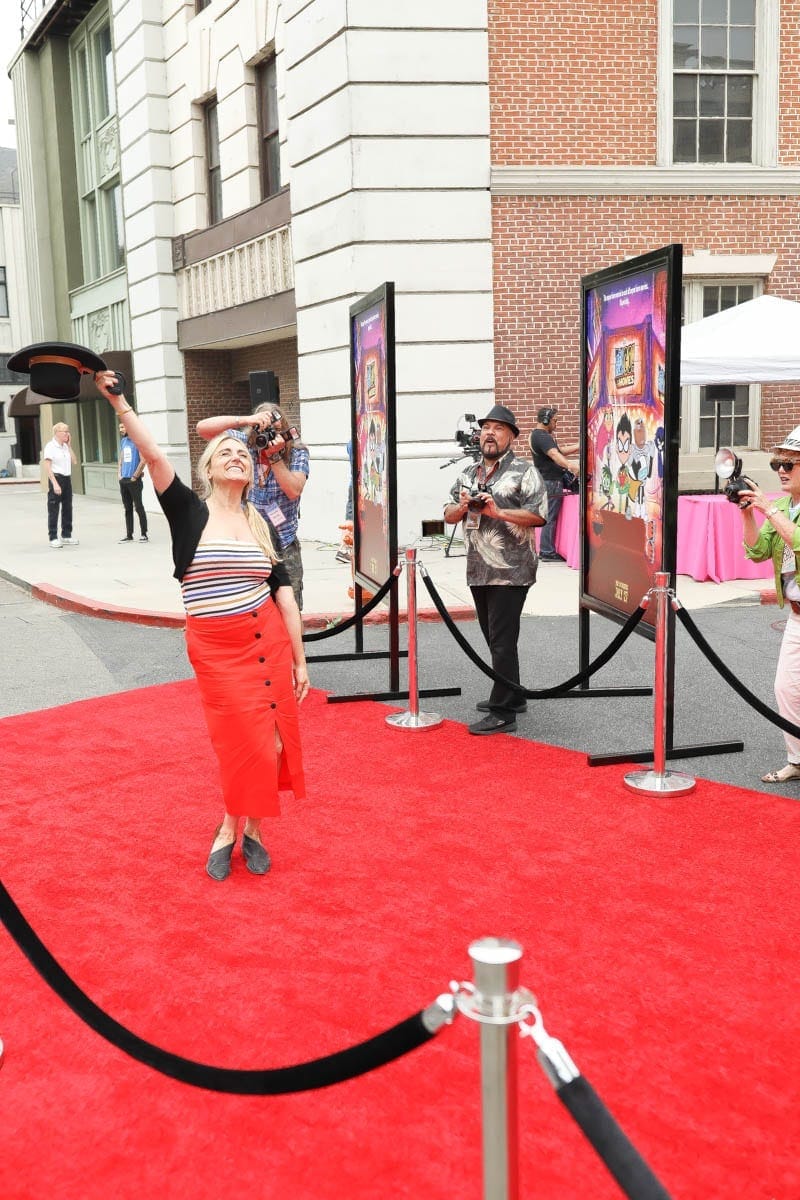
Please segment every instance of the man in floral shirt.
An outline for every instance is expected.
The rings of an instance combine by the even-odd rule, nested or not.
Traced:
[[[444,520],[450,525],[462,520],[467,559],[467,582],[472,593],[481,630],[489,646],[493,670],[512,682],[519,683],[518,643],[521,613],[529,589],[535,581],[538,563],[534,530],[547,521],[547,494],[543,480],[529,460],[516,457],[510,447],[520,432],[510,409],[496,404],[485,418],[479,420],[481,459],[466,466],[451,489],[451,499],[444,509]],[[488,700],[476,706],[488,715],[468,727],[471,734],[489,734],[500,731],[513,732],[516,728],[516,713],[526,710],[524,696],[516,689],[495,682]]]

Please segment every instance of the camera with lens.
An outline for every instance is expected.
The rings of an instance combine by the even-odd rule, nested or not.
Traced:
[[[714,466],[715,473],[719,479],[723,481],[723,491],[727,499],[741,508],[750,507],[751,501],[741,501],[741,492],[752,490],[756,486],[752,480],[742,473],[742,461],[731,449],[723,447],[717,453]]]
[[[270,417],[271,424],[263,429],[259,428],[255,432],[253,439],[255,447],[259,449],[264,449],[281,436],[287,441],[299,438],[299,432],[295,427],[290,427],[282,434],[278,427],[281,420],[280,413],[273,411],[262,415]]]
[[[480,428],[474,414],[466,414],[458,420],[455,436],[455,440],[461,448],[463,454],[476,458],[480,456]]]
[[[468,508],[475,510],[479,510],[483,508],[487,499],[486,493],[490,492],[489,488],[480,489],[474,486],[468,489],[464,489],[468,494]]]

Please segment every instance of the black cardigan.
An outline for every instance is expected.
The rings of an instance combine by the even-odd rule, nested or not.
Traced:
[[[156,494],[170,528],[175,579],[182,580],[195,555],[196,549],[209,518],[208,505],[176,476],[163,493]],[[278,587],[291,585],[288,574],[282,562],[274,562],[269,579],[269,584],[273,597]]]

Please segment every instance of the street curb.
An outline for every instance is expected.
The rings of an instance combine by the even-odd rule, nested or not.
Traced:
[[[166,612],[141,610],[90,599],[45,583],[30,584],[6,572],[0,571],[0,577],[30,592],[33,597],[60,609],[97,618],[164,628],[185,628],[185,615]],[[303,626],[307,631],[332,628],[354,615],[342,612],[326,614],[303,614]],[[474,608],[466,606],[460,606],[448,611],[452,621],[472,620],[475,616]],[[388,625],[389,614],[385,611],[368,614],[363,620],[364,625]],[[436,608],[417,610],[417,620],[426,622],[442,620]],[[399,615],[400,624],[407,622],[407,613],[403,610]]]

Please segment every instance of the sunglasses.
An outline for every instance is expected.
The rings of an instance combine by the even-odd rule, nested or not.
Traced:
[[[769,465],[772,470],[776,472],[782,470],[786,473],[790,473],[800,460],[771,460]]]

